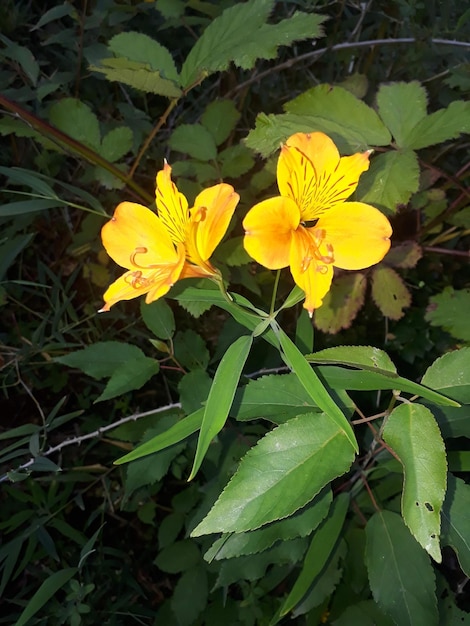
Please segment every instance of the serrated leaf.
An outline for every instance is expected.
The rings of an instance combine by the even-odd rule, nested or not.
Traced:
[[[371,600],[362,601],[348,607],[341,614],[339,618],[334,621],[334,626],[395,626],[396,623],[382,613],[375,602]]]
[[[335,122],[344,126],[348,131],[344,137],[356,137],[356,146],[365,145],[376,146],[389,144],[391,140],[390,134],[374,110],[350,92],[342,87],[323,84],[310,89],[286,104],[284,108],[287,113],[291,113],[301,116],[312,116]],[[354,152],[360,148],[353,148]]]
[[[77,368],[83,371],[88,375],[96,379],[111,376],[120,365],[132,360],[143,358],[145,354],[136,346],[122,342],[111,341],[107,342],[98,342],[83,349],[61,357],[56,357],[53,361]]]
[[[297,376],[307,392],[314,401],[344,432],[354,450],[358,453],[358,445],[352,428],[341,409],[329,393],[310,365],[302,354],[282,329],[278,327],[276,331],[283,352],[290,367]]]
[[[251,381],[237,391],[231,411],[231,415],[240,421],[263,418],[271,419],[277,423],[285,421],[289,418],[305,413],[310,412],[317,407],[295,374],[287,374],[283,375],[270,375]]]
[[[468,312],[470,308],[470,289],[455,290],[452,286],[448,286],[441,293],[431,297],[424,318],[434,326],[441,326],[453,336],[466,341],[470,341],[470,326],[468,318]]]
[[[236,145],[228,147],[219,154],[219,159],[221,163],[221,172],[222,178],[237,178],[251,170],[255,163],[254,159],[250,150],[242,144],[236,144]]]
[[[311,354],[306,354],[306,359],[312,363],[335,364],[347,366],[381,373],[390,376],[397,376],[396,368],[387,353],[377,348],[370,346],[340,346],[325,349]]]
[[[174,354],[177,361],[183,366],[191,370],[196,369],[201,369],[205,370],[209,362],[210,356],[204,340],[201,336],[191,329],[189,329],[182,332],[178,331],[174,338]]]
[[[76,140],[90,147],[94,150],[99,151],[101,140],[99,124],[98,119],[89,106],[74,97],[64,98],[52,105],[49,112],[49,121],[60,130]]]
[[[106,160],[112,163],[122,158],[125,154],[131,150],[133,142],[133,134],[131,128],[124,126],[113,129],[106,134],[102,140],[99,152]]]
[[[221,145],[225,141],[226,141],[235,127],[237,122],[240,118],[240,114],[232,100],[217,100],[209,103],[201,117],[201,123],[211,134],[217,146]]]
[[[266,24],[275,0],[248,0],[250,1],[227,8],[222,14],[211,21],[186,58],[181,71],[182,86],[186,89],[206,76],[217,71],[226,70],[230,62],[244,69],[251,69],[258,58],[268,59],[276,57],[278,45],[288,45],[295,41],[319,36],[321,34],[320,25],[326,18],[312,14],[295,13],[292,17],[273,25]]]
[[[215,159],[217,155],[217,148],[213,136],[205,127],[200,124],[180,124],[173,132],[169,139],[168,144],[171,149],[191,156],[202,161],[211,161]]]
[[[160,72],[151,69],[143,64],[131,61],[121,58],[110,58],[100,60],[101,65],[90,65],[89,70],[99,73],[104,74],[107,80],[126,84],[133,88],[146,93],[151,93],[164,96],[170,98],[177,98],[181,96],[182,92],[180,88],[176,83],[161,76]]]
[[[404,309],[411,305],[411,295],[402,278],[392,269],[383,265],[381,265],[373,269],[372,278],[372,297],[384,316],[394,320],[400,319],[404,314]]]
[[[142,444],[132,451],[124,456],[114,461],[114,465],[120,465],[138,459],[176,444],[198,431],[201,425],[204,412],[202,408],[180,421],[163,433]]]
[[[178,626],[189,626],[193,624],[198,616],[204,609],[207,605],[208,589],[207,570],[203,567],[199,565],[184,572],[176,584],[171,600],[171,607],[177,619]]]
[[[437,390],[462,403],[470,403],[470,347],[465,347],[458,350],[451,351],[439,358],[428,368],[423,377],[421,382],[429,388]]]
[[[33,54],[27,47],[19,45],[6,37],[0,34],[0,41],[6,46],[0,50],[0,57],[7,58],[17,62],[31,83],[33,87],[36,87],[38,78],[39,77],[40,67]]]
[[[164,299],[159,299],[149,304],[141,303],[140,309],[143,321],[149,330],[158,338],[166,340],[171,339],[175,330],[175,321],[173,311]]]
[[[179,455],[184,448],[184,444],[179,444],[170,447],[148,456],[135,460],[127,466],[126,471],[125,486],[126,498],[128,499],[133,492],[143,486],[151,485],[160,480],[166,475],[171,463],[177,455]],[[146,432],[141,444],[142,445],[153,439],[173,426],[177,421],[176,416],[166,415],[159,420],[158,425],[150,429]]]
[[[407,138],[407,146],[415,150],[421,149],[428,146],[444,142],[448,140],[457,138],[464,133],[470,133],[470,102],[465,102],[461,100],[450,102],[452,103],[446,108],[435,112],[420,120],[410,132]]]
[[[300,573],[291,591],[279,611],[280,617],[284,616],[296,606],[302,599],[307,592],[315,578],[322,570],[335,546],[344,523],[349,504],[349,496],[344,493],[338,496],[335,500],[327,518],[313,536],[311,543],[308,550]]]
[[[392,411],[385,424],[383,435],[384,440],[392,449],[398,457],[403,466],[404,476],[404,485],[402,497],[402,514],[405,522],[416,539],[422,546],[438,563],[442,562],[439,542],[440,528],[440,513],[446,490],[447,464],[445,448],[438,426],[430,410],[423,405],[415,404],[403,404]]]
[[[377,102],[379,114],[393,136],[397,145],[402,148],[410,147],[408,141],[415,129],[418,123],[426,116],[427,102],[427,98],[426,91],[418,81],[413,81],[408,83],[402,82],[393,83],[388,85],[382,85],[379,89],[377,95]]]
[[[428,626],[438,624],[438,617],[434,574],[428,556],[411,535],[398,514],[386,510],[377,513],[370,519],[366,527],[367,542],[366,547],[366,561],[371,589],[375,600],[383,612],[391,617],[395,624],[402,626]]]
[[[166,48],[150,37],[142,33],[133,31],[116,34],[108,43],[108,48],[114,53],[116,57],[123,57],[133,61],[148,64],[152,70],[158,71],[161,77],[178,83],[179,79],[178,73],[172,56]]]
[[[241,374],[252,345],[253,335],[246,335],[238,338],[227,350],[219,365],[215,374],[206,404],[194,461],[189,480],[193,478],[200,467],[211,442],[224,426],[230,409]]]
[[[204,556],[206,561],[219,560],[257,553],[266,550],[278,541],[287,541],[299,537],[304,537],[313,532],[327,515],[332,499],[331,489],[325,489],[308,505],[288,518],[271,523],[260,529],[249,532],[237,533],[229,535],[224,535],[214,543]]]
[[[144,356],[140,356],[132,359],[118,365],[111,376],[103,392],[95,401],[95,403],[113,398],[133,390],[139,389],[154,375],[159,372],[160,366],[157,360]]]
[[[331,334],[336,334],[341,329],[350,327],[358,312],[363,307],[367,282],[365,275],[359,272],[355,272],[342,275],[335,279],[330,290],[326,295],[320,308],[315,311],[314,318],[314,324],[318,329]]]
[[[395,212],[400,205],[406,205],[414,192],[418,191],[420,171],[416,154],[411,151],[391,151],[384,154],[380,154],[372,159],[370,169],[361,176],[357,190],[357,197],[363,202]]]
[[[267,434],[242,459],[237,471],[207,516],[192,532],[193,536],[221,532],[239,532],[253,530],[272,521],[286,517],[304,506],[328,483],[348,470],[354,458],[354,451],[343,430],[326,414],[306,414],[290,420]]]
[[[405,268],[414,268],[423,255],[422,247],[416,242],[412,241],[408,241],[399,244],[392,247],[383,260],[384,264],[392,267]]]
[[[460,479],[449,473],[448,480],[448,489],[442,512],[442,544],[452,546],[458,557],[460,565],[463,571],[470,577],[470,517],[468,513],[470,509],[470,486]]]

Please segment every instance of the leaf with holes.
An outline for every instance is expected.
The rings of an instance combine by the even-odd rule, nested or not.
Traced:
[[[409,307],[411,303],[411,295],[400,276],[393,269],[380,265],[373,270],[372,279],[372,297],[384,316],[397,320],[403,317],[405,308]]]
[[[416,539],[437,562],[442,562],[439,542],[440,528],[440,514],[446,491],[447,467],[446,452],[439,428],[430,410],[421,404],[403,404],[392,411],[384,427],[383,438],[396,454],[403,466],[404,476],[404,485],[402,497],[402,515],[407,525]]]

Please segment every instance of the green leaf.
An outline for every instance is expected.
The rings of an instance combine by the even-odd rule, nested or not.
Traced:
[[[61,199],[37,199],[13,202],[1,205],[0,206],[0,217],[16,216],[65,206],[64,203]]]
[[[322,84],[310,89],[284,105],[285,112],[303,116],[312,116],[342,125],[347,131],[343,138],[356,137],[352,151],[357,151],[362,144],[368,146],[389,145],[391,138],[389,133],[374,110],[346,89],[328,84]]]
[[[349,328],[354,320],[358,312],[362,307],[364,303],[367,281],[364,274],[357,272],[344,274],[335,279],[330,290],[323,299],[323,303],[319,309],[315,310],[314,319],[314,323],[316,327],[326,333],[335,334],[344,328]]]
[[[442,512],[442,544],[451,546],[455,550],[461,567],[465,574],[470,577],[470,517],[468,513],[470,509],[470,487],[464,481],[449,474],[448,479],[448,489]]]
[[[208,373],[204,370],[196,369],[185,374],[178,383],[178,390],[180,394],[180,400],[183,410],[188,414],[198,410],[206,401],[212,385],[212,380]]]
[[[470,102],[465,102],[461,100],[451,102],[447,108],[439,110],[431,114],[420,120],[410,132],[407,138],[407,146],[415,150],[421,149],[428,146],[444,142],[448,140],[457,138],[464,133],[470,133]]]
[[[306,310],[302,309],[301,313],[297,319],[295,335],[295,344],[303,354],[313,351],[314,336],[312,320]]]
[[[0,41],[6,46],[0,50],[0,57],[7,58],[17,62],[21,67],[24,73],[31,83],[33,87],[36,87],[40,70],[40,66],[29,49],[25,47],[13,42],[6,37],[0,34]]]
[[[470,324],[467,316],[470,305],[470,289],[454,290],[452,286],[447,286],[441,293],[431,297],[425,316],[425,319],[430,322],[432,326],[441,326],[454,337],[470,342]]]
[[[313,499],[325,485],[348,470],[354,458],[354,451],[344,431],[327,414],[309,414],[291,419],[268,433],[242,459],[237,471],[205,519],[193,530],[192,535],[196,536],[218,532],[241,532],[255,529],[270,522],[289,516]]]
[[[201,553],[195,541],[188,539],[184,539],[173,543],[164,548],[156,557],[154,563],[163,572],[174,574],[183,572],[195,566],[201,559]]]
[[[142,444],[124,456],[114,461],[114,465],[120,465],[138,459],[176,444],[188,437],[200,429],[204,413],[204,409],[202,408],[180,421],[163,433]]]
[[[164,299],[159,299],[149,304],[145,304],[142,300],[140,309],[143,320],[147,327],[156,337],[164,340],[168,340],[172,338],[175,330],[175,321],[172,309]]]
[[[470,403],[470,347],[465,347],[460,349],[449,352],[436,360],[427,370],[422,379],[422,384],[430,388],[443,393],[461,403]]]
[[[214,255],[214,258],[222,260],[227,265],[231,267],[241,266],[253,261],[246,251],[243,245],[243,236],[238,237],[234,237],[229,239],[218,246]]]
[[[34,615],[74,576],[78,570],[77,568],[67,568],[53,573],[45,580],[31,598],[15,624],[15,626],[25,626]]]
[[[129,60],[149,65],[152,70],[158,71],[162,78],[167,79],[178,83],[179,79],[177,70],[173,59],[170,53],[166,48],[150,37],[142,33],[133,31],[116,34],[108,43],[108,48],[113,52],[116,57],[123,57]]]
[[[37,173],[23,168],[15,167],[0,167],[0,173],[8,178],[8,182],[12,182],[19,185],[23,185],[29,188],[40,196],[44,196],[48,198],[59,199],[56,193],[50,185],[43,179],[48,178]]]
[[[348,91],[340,87],[323,84],[311,89],[285,105],[287,113],[279,115],[258,114],[255,129],[251,131],[246,139],[246,145],[266,157],[279,148],[279,145],[295,132],[306,132],[321,131],[329,135],[337,145],[341,153],[352,153],[364,150],[370,146],[387,145],[391,142],[390,134],[380,120],[375,111]]]
[[[211,387],[205,408],[203,420],[197,446],[195,458],[189,479],[192,480],[200,467],[211,442],[223,427],[226,421],[244,365],[249,354],[253,340],[253,335],[246,335],[238,338],[227,350],[218,367]]]
[[[387,353],[377,348],[370,346],[336,346],[338,347],[328,348],[311,354],[307,354],[305,358],[311,363],[344,365],[351,367],[380,373],[393,377],[397,376],[396,368]]]
[[[314,535],[305,558],[301,571],[291,591],[279,611],[281,617],[285,615],[295,607],[302,599],[307,592],[314,580],[320,573],[327,562],[333,550],[343,526],[348,508],[349,504],[349,495],[342,493],[335,500],[328,516]]]
[[[403,317],[404,313],[403,309],[408,308],[411,304],[411,295],[403,280],[396,271],[383,265],[374,268],[372,275],[372,298],[384,316],[391,318],[390,319],[397,320]]]
[[[394,626],[396,623],[391,620],[380,611],[376,603],[371,600],[359,602],[346,608],[339,618],[334,621],[334,626]]]
[[[384,154],[380,154],[372,159],[370,169],[361,176],[356,194],[360,201],[390,211],[395,212],[400,205],[406,205],[414,192],[418,192],[420,171],[416,154],[408,149],[407,151],[391,151]]]
[[[49,121],[60,130],[79,142],[91,147],[94,151],[99,151],[101,142],[99,123],[97,118],[89,106],[78,99],[70,97],[64,98],[52,105],[49,112]]]
[[[232,100],[217,100],[210,103],[206,108],[201,118],[201,123],[211,134],[217,146],[221,145],[225,141],[226,141],[235,127],[237,122],[240,118],[240,114]]]
[[[305,413],[310,413],[318,408],[295,374],[287,374],[283,375],[269,375],[251,381],[237,391],[231,410],[231,415],[241,421],[264,418],[269,419],[277,423],[281,423],[292,417]]]
[[[311,503],[288,518],[271,523],[260,529],[249,532],[235,533],[228,535],[224,535],[214,543],[204,556],[206,561],[219,560],[257,553],[266,550],[278,541],[287,541],[299,537],[305,537],[315,530],[328,513],[332,499],[331,490],[327,488],[317,495]]]
[[[140,389],[149,379],[159,371],[160,366],[157,360],[144,356],[140,356],[132,359],[118,365],[112,374],[103,392],[94,402],[99,402],[110,399],[136,389]]]
[[[316,370],[321,378],[333,389],[341,389],[363,391],[367,391],[383,389],[396,389],[425,398],[439,405],[455,407],[459,406],[457,402],[429,388],[402,377],[392,377],[375,372],[363,371],[358,371],[332,366],[318,366]]]
[[[351,444],[354,451],[358,452],[358,444],[351,426],[338,406],[332,398],[306,359],[282,329],[278,328],[277,334],[279,338],[282,349],[290,366],[297,376],[307,392],[319,407],[341,428]]]
[[[132,61],[122,58],[109,58],[100,60],[101,65],[90,65],[89,70],[103,74],[110,81],[121,82],[140,91],[164,96],[170,98],[179,98],[182,94],[180,87],[173,81],[162,77],[159,71],[151,70],[148,65]]]
[[[83,371],[88,375],[96,379],[112,376],[116,369],[130,360],[134,360],[144,357],[144,353],[136,346],[125,343],[114,341],[98,342],[83,349],[64,356],[55,358],[54,362],[61,363],[71,367],[77,368]]]
[[[252,169],[255,163],[252,153],[244,144],[237,144],[236,145],[228,147],[219,154],[219,158],[221,165],[221,172],[222,178],[238,178]]]
[[[366,561],[372,593],[381,610],[392,618],[395,624],[402,626],[429,626],[438,624],[438,618],[434,574],[428,556],[411,535],[398,514],[387,511],[382,511],[375,514],[369,521],[366,527],[367,542],[366,547]]]
[[[205,370],[209,362],[210,356],[204,340],[201,336],[191,329],[188,329],[182,332],[178,331],[175,336],[173,341],[174,349],[174,355],[179,364],[190,370],[199,369]]]
[[[195,623],[196,618],[205,608],[207,604],[208,590],[208,582],[206,569],[200,565],[198,565],[186,571],[185,571],[176,584],[171,600],[171,606],[173,611],[176,616],[178,626],[190,626]],[[158,622],[167,624],[168,621]]]
[[[439,542],[440,528],[440,514],[446,491],[447,465],[445,448],[438,425],[429,409],[420,404],[403,404],[392,411],[385,424],[383,435],[384,440],[396,454],[403,466],[404,476],[404,485],[402,497],[402,514],[405,522],[416,539],[422,546],[439,564],[442,560]]]
[[[209,131],[203,126],[199,124],[180,124],[173,132],[168,142],[169,148],[191,156],[202,161],[208,161],[215,160],[217,153],[216,145],[213,137]]]
[[[392,247],[382,262],[390,267],[407,268],[414,268],[423,255],[422,247],[415,241],[408,241],[396,245],[392,245]]]
[[[128,152],[132,149],[133,141],[133,134],[131,129],[126,126],[121,126],[110,131],[105,135],[100,146],[99,153],[108,161],[112,163],[120,159]]]
[[[222,14],[211,21],[186,58],[181,71],[181,81],[184,88],[188,88],[210,74],[227,69],[230,62],[244,69],[251,69],[258,58],[269,59],[276,57],[278,45],[290,45],[293,41],[315,37],[321,34],[320,25],[326,18],[312,14],[295,13],[292,17],[272,26],[266,24],[275,0],[249,0],[228,8]]]
[[[426,117],[427,101],[426,91],[418,81],[413,81],[408,83],[402,82],[393,83],[388,85],[382,85],[379,89],[377,95],[377,103],[380,116],[394,137],[397,146],[404,148],[410,147],[409,140],[420,120]]]
[[[69,3],[65,3],[54,7],[46,11],[32,29],[30,28],[31,31],[37,30],[41,28],[45,25],[51,22],[66,16],[73,16],[77,12]]]

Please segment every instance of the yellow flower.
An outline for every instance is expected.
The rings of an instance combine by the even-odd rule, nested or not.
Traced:
[[[257,204],[248,212],[243,222],[245,232],[244,245],[249,255],[262,265],[270,269],[279,269],[289,266],[295,282],[306,294],[304,305],[311,315],[322,304],[322,300],[330,288],[333,275],[333,266],[352,270],[366,268],[380,261],[389,249],[392,230],[388,219],[374,207],[363,203],[344,201],[355,191],[361,173],[368,169],[370,151],[341,158],[333,141],[320,131],[308,134],[298,133],[290,137],[282,147],[277,169],[277,177],[280,196],[268,199]]]
[[[212,266],[209,259],[225,233],[239,199],[232,186],[222,183],[202,191],[195,200],[194,207],[188,210],[188,201],[171,180],[171,167],[165,162],[164,169],[158,172],[156,179],[156,203],[158,214],[139,204],[128,202],[119,203],[111,220],[104,225],[101,235],[104,247],[111,258],[128,271],[111,284],[104,295],[105,304],[100,311],[108,311],[117,301],[128,300],[146,293],[146,302],[149,303],[165,295],[176,281],[184,278],[199,277],[220,278],[220,272]]]

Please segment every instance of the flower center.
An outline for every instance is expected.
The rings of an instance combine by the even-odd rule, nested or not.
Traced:
[[[315,261],[316,267],[316,271],[323,274],[327,272],[327,265],[334,263],[334,255],[333,246],[329,243],[324,243],[325,235],[325,230],[320,228],[304,228],[304,231],[308,238],[307,248],[301,263],[301,273],[307,271],[311,263]]]

